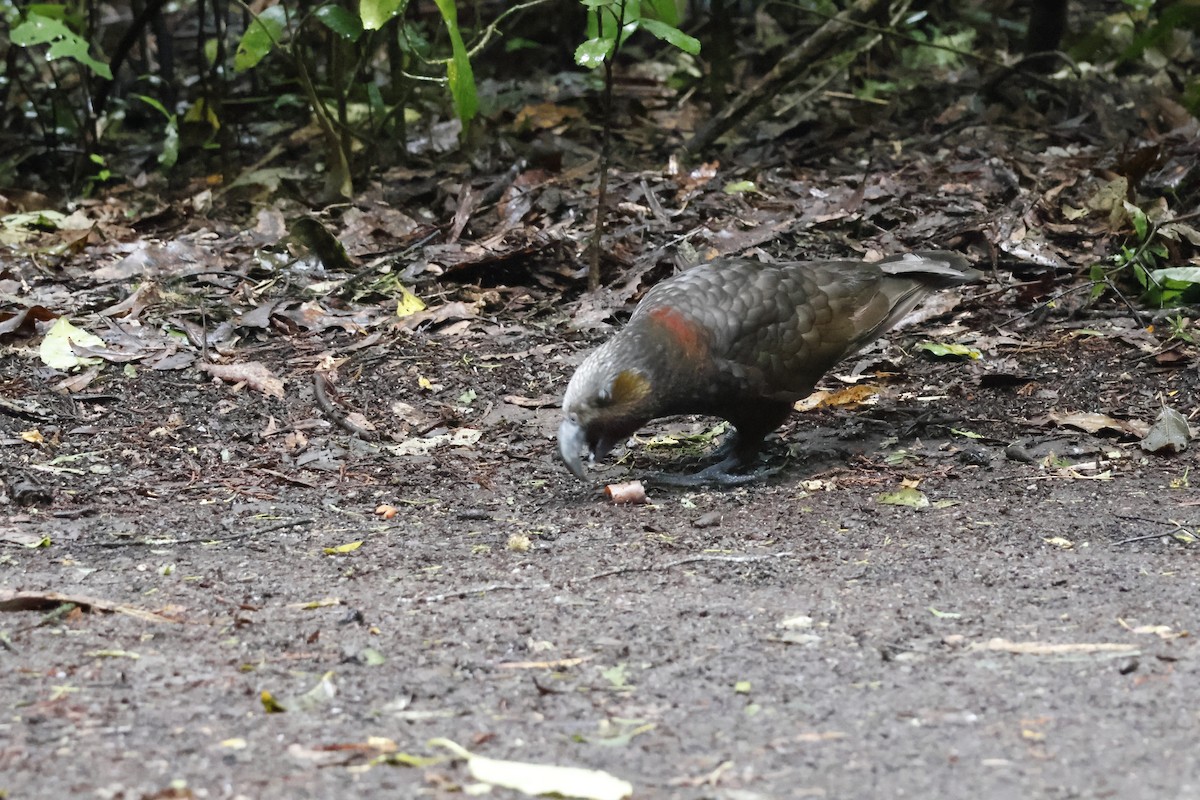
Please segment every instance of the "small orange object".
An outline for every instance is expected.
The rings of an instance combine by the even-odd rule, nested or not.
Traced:
[[[605,493],[614,504],[643,504],[648,502],[643,484],[637,480],[618,484],[608,484],[605,488]]]
[[[384,504],[380,504],[375,510],[376,515],[381,517],[382,519],[389,520],[395,517],[399,510],[395,506]]]

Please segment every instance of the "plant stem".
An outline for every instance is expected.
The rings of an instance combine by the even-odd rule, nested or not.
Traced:
[[[603,118],[601,148],[599,163],[600,173],[593,233],[590,245],[590,256],[588,272],[588,291],[595,293],[600,287],[600,251],[605,222],[605,213],[609,168],[611,153],[611,131],[613,120],[613,63],[619,52],[624,21],[625,1],[619,3],[613,50],[604,60],[605,76],[605,86],[603,100]],[[597,11],[598,30],[603,32],[603,24]]]

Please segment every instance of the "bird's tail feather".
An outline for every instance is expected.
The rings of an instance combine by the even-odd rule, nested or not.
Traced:
[[[983,273],[970,267],[966,258],[959,254],[947,251],[920,251],[891,257],[876,263],[885,276],[880,288],[890,308],[883,317],[856,337],[848,351],[856,350],[890,329],[911,312],[929,295],[941,289],[983,280]]]
[[[968,260],[961,254],[948,251],[919,251],[887,257],[876,264],[885,275],[916,280],[933,290],[980,281],[984,276],[980,271],[970,267]]]

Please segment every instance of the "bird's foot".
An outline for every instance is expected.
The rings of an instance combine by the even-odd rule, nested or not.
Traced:
[[[644,477],[643,483],[663,486],[696,488],[709,486],[730,487],[743,485],[757,481],[778,473],[781,467],[765,468],[746,473],[736,473],[732,470],[745,465],[741,459],[730,457],[688,476],[665,473],[653,473]]]

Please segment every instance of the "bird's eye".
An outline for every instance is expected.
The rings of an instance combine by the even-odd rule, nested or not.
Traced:
[[[605,388],[598,392],[595,399],[595,404],[600,407],[604,407],[610,405],[612,401],[612,393],[610,388]]]

